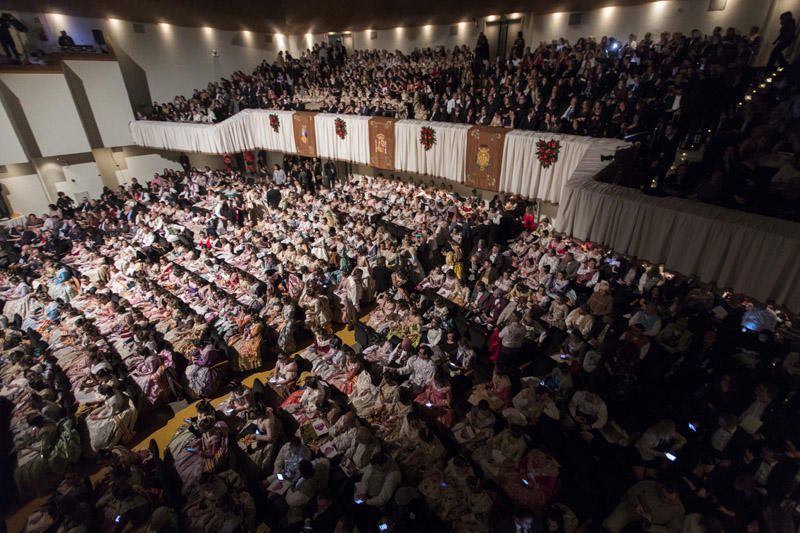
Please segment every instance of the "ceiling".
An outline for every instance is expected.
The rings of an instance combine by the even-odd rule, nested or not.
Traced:
[[[399,26],[419,26],[427,24],[449,24],[485,16],[534,11],[538,13],[579,11],[607,6],[610,0],[475,0],[397,0],[378,2],[371,0],[275,0],[256,2],[248,0],[91,0],[5,0],[3,9],[102,18],[110,17],[137,22],[164,22],[184,26],[210,26],[217,29],[228,30],[247,29],[260,32],[296,34],[300,33],[392,28]],[[613,5],[643,4],[649,0],[614,0]]]

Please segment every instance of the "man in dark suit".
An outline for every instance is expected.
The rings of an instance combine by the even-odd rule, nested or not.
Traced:
[[[376,265],[372,271],[372,275],[375,282],[375,293],[378,294],[382,293],[390,289],[392,285],[391,271],[385,264],[385,257],[379,255],[376,259]]]
[[[447,115],[444,110],[442,110],[439,104],[435,103],[432,108],[431,113],[429,119],[431,121],[447,121]]]
[[[277,187],[273,186],[268,191],[266,197],[268,205],[273,208],[278,208],[281,198],[281,192]]]
[[[335,165],[332,160],[328,160],[325,164],[324,169],[324,173],[326,178],[331,188],[335,185],[337,174]]]

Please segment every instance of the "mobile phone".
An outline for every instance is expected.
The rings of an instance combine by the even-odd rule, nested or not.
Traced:
[[[525,486],[529,486],[530,483],[528,479],[526,478],[522,478],[522,484]]]
[[[697,432],[697,426],[694,424],[690,422],[688,425],[689,429],[694,432]]]
[[[539,385],[543,387],[546,386],[545,382],[544,380],[540,380]]]
[[[559,356],[561,360],[565,360],[569,357],[568,356],[567,354],[560,354],[560,356]]]
[[[665,456],[669,461],[674,462],[677,458],[677,456],[671,453],[667,452],[666,454],[665,452]]]
[[[360,498],[354,500],[354,503],[359,504],[359,505],[364,503],[365,500]]]
[[[448,484],[447,483],[443,481],[444,482],[440,482],[440,487],[444,488],[448,487]]]
[[[451,362],[450,361],[449,366],[451,366],[453,368],[457,368],[457,365],[455,363]]]
[[[197,449],[193,447],[187,447],[189,446],[185,447],[185,450],[189,452],[193,453],[197,451]]]
[[[383,522],[378,524],[378,530],[381,531],[387,531],[389,527],[388,523]]]
[[[426,401],[425,406],[429,408],[432,407],[432,403],[431,402],[427,402]]]
[[[283,481],[284,479],[284,475],[281,473],[277,473],[276,476],[278,480]]]
[[[256,435],[260,435],[262,434],[260,430],[258,429],[256,429],[255,432]]]
[[[122,518],[121,515],[116,515],[114,519],[115,523],[120,523]]]

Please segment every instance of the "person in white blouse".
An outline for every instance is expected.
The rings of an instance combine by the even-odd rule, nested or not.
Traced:
[[[435,375],[436,367],[431,359],[432,353],[432,349],[426,345],[421,345],[417,354],[409,357],[404,366],[395,370],[396,374],[409,376],[407,384],[413,391],[417,392],[425,388],[433,379]]]
[[[361,480],[355,484],[354,493],[354,502],[358,505],[364,505],[374,507],[382,507],[388,503],[401,481],[401,474],[398,466],[385,452],[379,452],[372,457],[370,465],[365,468]]]
[[[573,395],[569,403],[570,421],[578,425],[580,430],[587,433],[591,430],[600,430],[604,428],[608,421],[607,406],[600,396],[587,390],[576,391]]]

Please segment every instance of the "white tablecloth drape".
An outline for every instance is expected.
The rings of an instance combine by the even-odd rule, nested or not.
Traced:
[[[505,137],[500,182],[500,190],[521,195],[528,198],[544,200],[556,204],[560,203],[563,188],[593,142],[593,138],[539,132],[511,130]],[[537,157],[536,143],[540,140],[558,140],[561,146],[557,162],[547,168],[543,167]]]
[[[580,239],[601,243],[621,252],[655,263],[663,263],[668,269],[687,275],[695,275],[705,282],[714,281],[719,287],[728,287],[764,302],[771,299],[797,312],[800,306],[800,224],[793,222],[729,209],[680,198],[648,196],[635,189],[594,181],[594,177],[604,164],[598,164],[600,156],[608,152],[601,142],[590,148],[565,188],[556,223],[556,229]]]
[[[329,158],[366,164],[370,164],[369,127],[369,116],[341,115],[324,113],[320,113],[314,116],[317,148],[318,155],[322,158]],[[343,140],[337,136],[335,124],[337,118],[345,121],[347,134]]]
[[[399,120],[395,126],[395,167],[399,170],[425,174],[449,179],[461,183],[465,181],[465,164],[467,144],[467,135],[470,125],[420,121],[414,120]],[[419,143],[422,126],[432,127],[436,135],[436,144],[428,151]]]
[[[188,151],[219,154],[263,149],[284,152],[295,153],[296,149],[293,133],[292,111],[247,109],[217,124],[211,125],[188,123],[176,123],[156,121],[133,121],[129,126],[135,145],[178,151]],[[277,133],[269,126],[269,117],[272,113],[278,116],[280,127]]]

